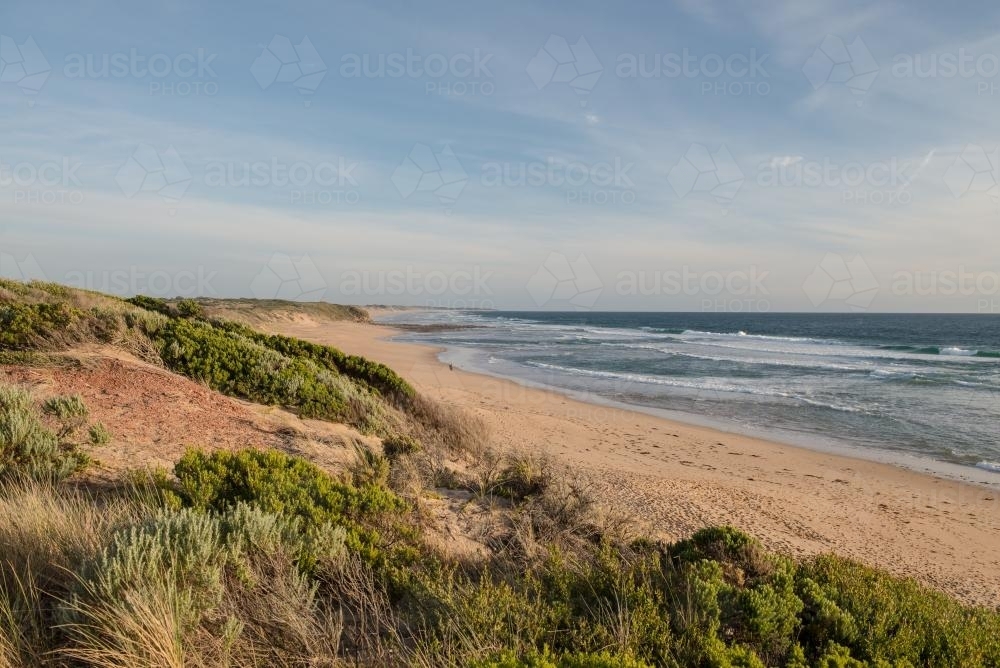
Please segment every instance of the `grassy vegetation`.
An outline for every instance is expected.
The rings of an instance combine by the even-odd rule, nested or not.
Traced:
[[[966,607],[915,584],[831,555],[798,562],[764,551],[755,540],[730,527],[707,529],[680,543],[668,544],[589,531],[580,543],[546,542],[546,549],[531,558],[525,550],[497,549],[479,560],[458,559],[429,546],[418,523],[406,523],[413,506],[383,485],[356,486],[348,474],[337,479],[303,460],[276,453],[250,450],[230,453],[189,452],[159,482],[127,486],[89,497],[65,485],[8,483],[0,496],[0,665],[187,666],[317,665],[518,666],[996,666],[1000,660],[1000,614]],[[547,512],[525,499],[504,511],[514,532],[520,515]],[[565,530],[580,533],[580,525],[563,525]]]
[[[413,389],[401,377],[384,365],[339,350],[283,336],[265,334],[237,322],[206,318],[203,303],[192,300],[165,300],[141,296],[124,300],[47,283],[19,283],[0,279],[0,352],[9,355],[64,349],[80,342],[101,342],[119,346],[149,361],[156,362],[224,393],[263,404],[280,405],[297,411],[300,415],[343,422],[368,433],[387,435],[397,432],[409,422],[406,414],[418,410]]]
[[[0,384],[0,480],[22,477],[38,481],[60,481],[85,467],[88,461],[74,437],[86,421],[87,410],[79,397],[57,397],[47,400],[41,408],[35,405],[30,394],[21,387]],[[43,412],[52,418],[47,425],[43,420]]]
[[[752,667],[1000,666],[1000,612],[966,606],[916,583],[830,555],[797,561],[766,551],[754,539],[731,527],[706,528],[684,541],[667,543],[632,534],[625,522],[599,515],[585,484],[537,456],[483,449],[482,425],[419,396],[388,368],[319,345],[260,333],[236,323],[207,319],[202,304],[138,299],[129,302],[52,286],[0,283],[0,307],[20,324],[0,351],[56,350],[77,341],[99,340],[127,348],[232,395],[291,407],[303,414],[344,421],[383,435],[381,451],[357,444],[355,463],[337,475],[279,451],[188,451],[169,471],[131,472],[114,484],[85,489],[79,481],[86,445],[111,438],[76,396],[37,400],[22,388],[0,385],[0,666],[445,666],[594,668],[659,666]],[[446,490],[461,490],[481,551],[454,551],[433,520]],[[47,315],[53,308],[73,314],[64,323]]]

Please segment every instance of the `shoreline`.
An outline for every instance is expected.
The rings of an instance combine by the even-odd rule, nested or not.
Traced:
[[[723,421],[659,407],[622,402],[593,393],[572,390],[499,373],[461,358],[461,348],[448,348],[417,341],[404,340],[411,331],[391,323],[374,322],[373,324],[398,330],[388,341],[422,346],[435,350],[439,363],[446,365],[450,363],[467,373],[488,376],[538,390],[557,394],[576,401],[644,414],[679,424],[713,430],[725,435],[747,437],[809,451],[893,466],[913,472],[984,487],[1000,491],[1000,472],[976,466],[930,458],[907,452],[876,448],[867,448],[830,438],[825,440],[810,434],[797,437],[790,431],[746,428],[741,430]],[[450,353],[455,357],[445,359]]]
[[[1000,606],[1000,491],[984,485],[941,477],[894,465],[691,424],[625,407],[602,405],[490,375],[450,368],[439,360],[440,347],[392,339],[404,333],[385,323],[272,323],[274,331],[334,346],[388,364],[429,397],[465,408],[487,422],[495,442],[502,447],[540,452],[581,475],[604,506],[628,514],[653,535],[673,541],[707,525],[732,524],[759,538],[766,546],[793,556],[833,552],[915,579],[971,603]]]

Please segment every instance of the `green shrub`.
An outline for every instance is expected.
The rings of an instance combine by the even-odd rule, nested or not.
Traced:
[[[202,641],[215,636],[208,648],[214,653],[220,640],[235,653],[249,652],[237,665],[251,665],[271,656],[276,664],[287,665],[280,656],[285,649],[301,656],[305,647],[324,644],[319,638],[289,638],[299,628],[319,634],[329,633],[315,604],[316,587],[293,564],[340,561],[344,554],[344,530],[327,525],[314,532],[303,531],[301,518],[270,514],[242,503],[220,513],[193,510],[163,511],[147,522],[120,530],[97,558],[83,566],[81,576],[72,598],[60,607],[59,616],[75,646],[65,653],[70,657],[87,660],[89,648],[99,647],[102,655],[116,658],[100,665],[129,665],[157,650],[147,646],[166,641],[168,646],[178,643],[185,658],[200,665],[219,665],[195,660]],[[157,605],[165,606],[154,615],[146,614]],[[164,660],[143,660],[156,666]],[[281,647],[285,644],[301,645],[295,648]],[[250,630],[251,638],[240,638]],[[293,665],[304,665],[300,657]]]
[[[387,399],[404,401],[413,397],[416,393],[411,386],[388,366],[359,356],[346,354],[335,348],[281,335],[266,334],[232,321],[215,321],[216,326],[229,332],[265,346],[290,358],[308,360],[322,367],[340,374],[359,382],[374,390]]]
[[[810,560],[801,567],[799,588],[807,602],[804,640],[809,646],[824,649],[827,643],[846,647],[853,658],[872,663],[948,666],[970,666],[1000,665],[1000,615],[980,609],[966,608],[947,596],[927,589],[912,580],[894,577],[884,572],[832,555],[826,555]]]
[[[177,313],[180,317],[189,318],[200,318],[204,317],[204,311],[202,307],[197,301],[190,299],[181,299],[176,304]]]
[[[20,476],[40,481],[60,481],[85,467],[89,459],[74,444],[63,441],[42,423],[32,404],[30,394],[21,388],[0,384],[0,479]]]
[[[393,529],[393,518],[406,510],[406,504],[389,490],[374,484],[358,487],[338,481],[307,461],[274,451],[251,450],[232,452],[221,451],[209,454],[199,451],[189,451],[176,464],[174,472],[179,482],[179,492],[185,503],[199,509],[222,512],[244,502],[269,513],[296,518],[303,522],[303,530],[310,531],[327,524],[345,527],[347,547],[358,552],[369,562],[381,558],[382,537],[378,531]]]
[[[110,442],[112,437],[110,432],[103,423],[96,423],[90,427],[88,432],[89,440],[92,445],[104,445]]]
[[[79,394],[69,396],[60,396],[49,398],[43,402],[42,409],[43,413],[57,420],[60,426],[60,437],[71,435],[85,424],[89,415],[89,411]]]
[[[0,303],[0,349],[17,350],[29,350],[51,345],[64,337],[70,337],[72,328],[81,316],[81,312],[64,302],[28,304],[17,302]]]
[[[206,383],[214,389],[258,403],[283,405],[298,410],[299,415],[345,422],[367,432],[380,431],[386,419],[386,409],[369,387],[356,383],[336,371],[321,366],[308,357],[286,355],[246,336],[202,321],[175,319],[164,323],[152,334],[158,343],[162,360],[172,370]]]
[[[165,299],[149,297],[141,294],[126,300],[129,303],[140,308],[170,316],[176,315],[174,311]]]
[[[397,457],[415,454],[419,452],[423,449],[419,440],[411,436],[403,434],[395,433],[383,439],[382,444],[384,455],[391,460]]]

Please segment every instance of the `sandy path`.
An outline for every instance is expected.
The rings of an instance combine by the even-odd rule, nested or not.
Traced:
[[[768,546],[794,555],[833,551],[916,579],[968,601],[993,606],[1000,606],[1000,493],[985,487],[937,478],[889,465],[818,452],[674,422],[636,412],[590,404],[482,375],[450,370],[438,362],[434,348],[385,340],[396,332],[388,327],[347,322],[328,324],[285,323],[272,326],[276,331],[341,348],[389,364],[427,395],[470,409],[487,421],[497,442],[544,451],[591,477],[603,503],[628,512],[659,535],[673,539],[709,524],[733,524],[760,538]]]

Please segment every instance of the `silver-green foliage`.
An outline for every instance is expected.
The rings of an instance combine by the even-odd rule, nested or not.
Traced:
[[[60,441],[61,437],[44,425],[33,406],[30,394],[22,388],[0,384],[0,478],[25,477],[34,480],[60,481],[84,466],[87,461],[86,456],[78,451],[74,445]],[[86,410],[81,401],[67,400],[73,411]]]

